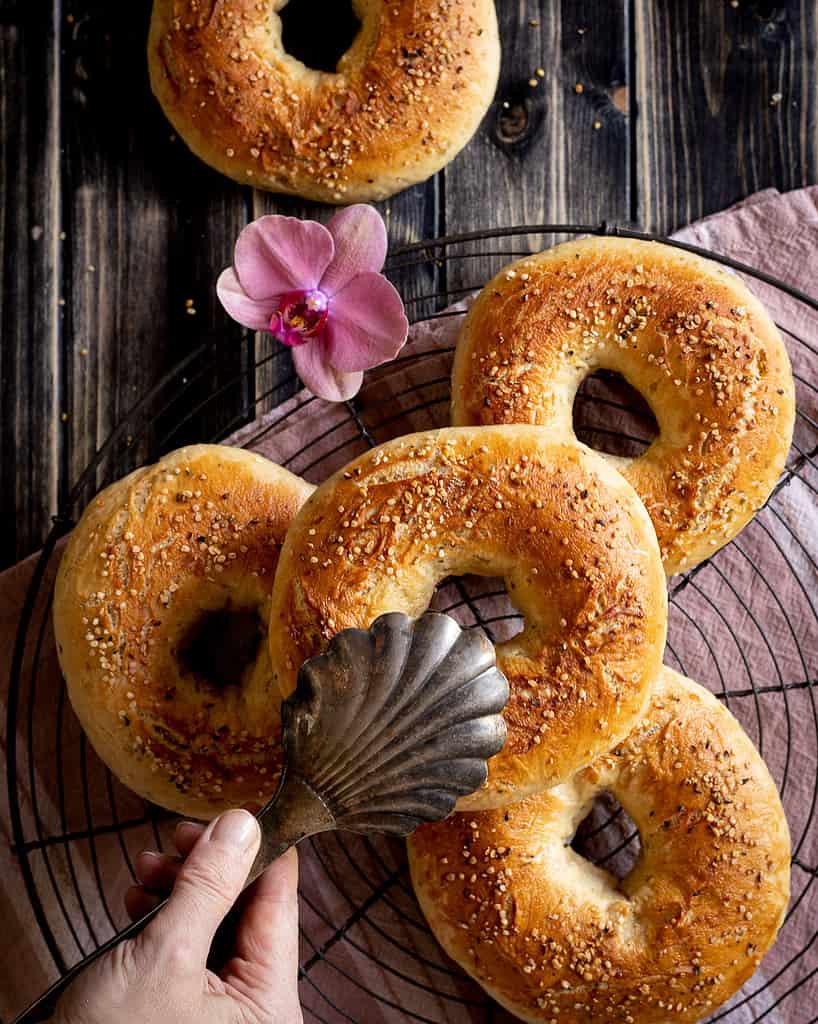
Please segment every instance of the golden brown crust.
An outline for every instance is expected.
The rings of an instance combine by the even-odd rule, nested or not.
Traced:
[[[666,628],[666,587],[653,529],[641,503],[622,477],[601,458],[572,440],[565,442],[541,428],[515,427],[434,430],[397,439],[361,456],[319,488],[295,520],[285,543],[273,593],[269,638],[272,664],[283,696],[293,691],[299,664],[322,649],[334,633],[346,627],[367,627],[378,615],[396,609],[416,617],[427,609],[436,584],[446,576],[468,573],[505,577],[510,597],[525,617],[525,631],[498,647],[498,663],[509,679],[512,693],[505,713],[510,735],[503,752],[491,761],[488,787],[461,802],[461,806],[498,806],[563,780],[627,734],[642,713],[661,660]]]
[[[458,344],[453,374],[453,422],[457,424],[536,423],[571,431],[574,395],[584,376],[601,367],[619,372],[647,399],[659,424],[659,436],[641,458],[615,461],[647,506],[656,529],[668,575],[691,568],[726,544],[766,501],[784,466],[794,426],[794,387],[788,356],[773,321],[740,279],[711,262],[659,243],[608,238],[570,242],[511,265],[486,286],[467,316]]]
[[[378,0],[356,0],[353,5],[363,28],[333,74],[312,70],[284,52],[278,15],[286,0],[155,0],[148,49],[152,88],[176,131],[202,160],[241,183],[335,204],[380,199],[428,177],[450,161],[472,136],[492,99],[499,70],[500,47],[493,0],[417,0],[399,4]]]
[[[72,704],[95,750],[122,781],[144,797],[186,815],[206,818],[230,806],[259,802],[270,796],[281,765],[279,699],[272,681],[265,637],[273,578],[286,529],[313,487],[258,455],[223,446],[201,445],[178,450],[107,488],[90,504],[71,536],[59,568],[54,603],[54,624],[59,656]],[[220,689],[185,662],[182,652],[208,613],[241,610],[257,621],[260,643],[239,684]]]
[[[501,811],[456,816],[418,830],[409,840],[409,859],[415,890],[428,921],[443,948],[498,1001],[523,1020],[564,1024],[663,1024],[698,1021],[724,1002],[749,978],[776,937],[788,902],[790,854],[788,829],[777,791],[764,763],[737,721],[708,691],[666,668],[658,681],[647,717],[626,741],[567,784]],[[570,839],[599,790],[612,791],[640,829],[642,852],[634,870],[621,883],[571,850]]]

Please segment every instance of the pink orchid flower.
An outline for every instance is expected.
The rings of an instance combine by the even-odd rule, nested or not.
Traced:
[[[355,395],[361,386],[363,371],[395,357],[407,339],[408,323],[399,293],[381,274],[387,251],[386,231],[380,215],[369,205],[354,205],[335,214],[325,227],[317,222],[276,215],[262,217],[245,227],[236,243],[233,266],[219,275],[217,295],[229,315],[247,328],[271,332],[282,343],[291,347],[296,371],[306,387],[316,395],[330,401],[344,401]]]

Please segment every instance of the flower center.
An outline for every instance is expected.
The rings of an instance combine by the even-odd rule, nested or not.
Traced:
[[[272,316],[270,322],[270,330],[275,337],[284,344],[291,347],[303,345],[322,331],[327,321],[329,309],[329,298],[319,289],[291,291],[283,296],[277,310]]]

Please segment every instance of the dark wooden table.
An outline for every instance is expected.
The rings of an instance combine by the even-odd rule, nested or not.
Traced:
[[[0,242],[4,272],[0,294],[0,568],[38,547],[60,500],[126,408],[166,369],[190,351],[208,328],[225,322],[215,300],[214,283],[244,222],[266,211],[325,217],[327,210],[238,187],[202,165],[176,140],[148,88],[145,53],[150,0],[0,0]],[[664,233],[769,185],[783,190],[818,181],[818,7],[815,0],[498,0],[504,53],[497,99],[469,147],[436,178],[381,204],[392,243],[523,222],[630,222]],[[279,382],[268,375],[256,385],[267,391]],[[317,0],[290,0],[298,4],[320,6]]]

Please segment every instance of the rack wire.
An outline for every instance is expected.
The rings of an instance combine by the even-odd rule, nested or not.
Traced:
[[[94,756],[71,711],[57,668],[49,626],[58,544],[91,494],[132,469],[187,441],[221,441],[298,382],[280,372],[288,357],[283,347],[258,355],[252,335],[210,335],[133,406],[96,453],[59,510],[34,572],[18,630],[10,679],[7,764],[13,842],[35,918],[60,973],[126,925],[121,894],[134,877],[134,855],[145,846],[168,848],[173,818],[124,789]],[[818,820],[818,636],[817,547],[802,514],[818,497],[818,335],[800,336],[789,323],[780,323],[794,360],[798,403],[797,430],[786,469],[764,510],[729,546],[692,571],[671,580],[667,662],[709,686],[740,720],[765,756],[782,795],[793,836],[793,897],[774,958],[713,1021],[818,1024]],[[411,891],[403,843],[336,833],[312,839],[302,860],[300,984],[306,1020],[334,1024],[345,1021],[495,1022],[509,1019],[443,954],[429,932]],[[654,238],[616,225],[549,225],[545,224],[451,236],[403,247],[391,253],[387,271],[405,295],[410,319],[456,319],[463,311],[447,307],[478,287],[504,263],[566,236],[591,234]],[[309,424],[310,436],[287,467],[317,483],[342,461],[391,436],[397,423],[393,398],[401,398],[405,413],[423,413],[440,426],[448,422],[448,375],[437,373],[384,400],[347,402],[348,418],[327,428],[309,414],[310,397],[287,412]],[[585,381],[574,407],[578,434],[592,446],[637,454],[651,441],[651,412],[604,374]],[[501,640],[519,629],[519,616],[508,603],[499,582],[465,577],[439,589],[435,606]],[[621,874],[635,859],[639,836],[620,806],[602,799],[575,841],[585,855]],[[798,308],[818,313],[817,300],[744,264],[684,244],[670,243],[713,259],[788,296]],[[425,353],[400,356],[383,374],[416,362],[422,372]],[[269,424],[244,432],[243,445],[258,444]],[[224,414],[225,396],[243,395],[239,410]],[[275,368],[275,387],[259,388],[258,381]],[[612,412],[621,418],[616,431],[606,426]]]

